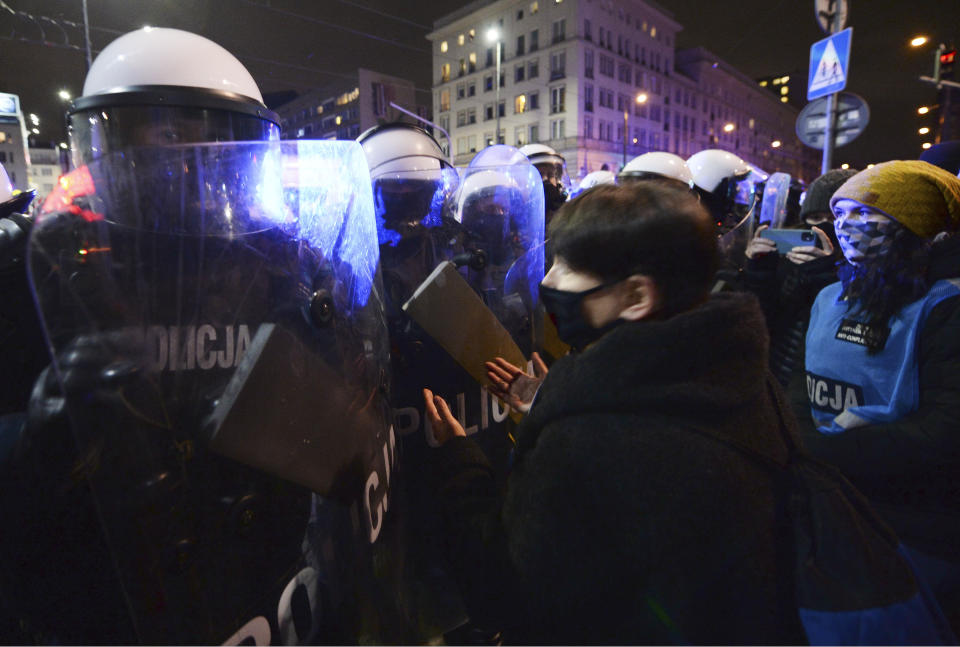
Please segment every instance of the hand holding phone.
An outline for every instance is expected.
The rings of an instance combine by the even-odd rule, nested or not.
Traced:
[[[822,243],[820,238],[814,231],[807,229],[765,229],[758,231],[758,236],[771,241],[775,244],[777,253],[785,255],[796,247],[809,247],[822,248]]]

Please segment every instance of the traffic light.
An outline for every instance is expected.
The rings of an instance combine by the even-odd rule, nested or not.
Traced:
[[[939,78],[953,79],[953,68],[957,53],[957,49],[955,48],[950,50],[940,52],[939,57]]]

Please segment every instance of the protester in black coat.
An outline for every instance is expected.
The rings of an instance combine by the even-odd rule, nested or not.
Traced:
[[[833,227],[833,215],[830,209],[830,197],[848,179],[858,172],[853,169],[833,169],[815,179],[809,187],[800,212],[801,227],[810,227],[820,240],[819,246],[795,247],[784,255],[778,254],[775,242],[761,236],[766,227],[760,227],[746,249],[747,259],[742,278],[744,288],[758,296],[765,316],[770,336],[770,369],[782,385],[786,387],[794,374],[803,372],[804,342],[812,303],[821,289],[837,280],[836,265],[843,260]]]
[[[551,229],[557,260],[544,282],[545,305],[556,315],[559,333],[582,351],[561,359],[549,370],[530,412],[519,428],[514,468],[502,500],[488,461],[455,420],[445,402],[427,392],[428,413],[442,447],[435,453],[437,485],[446,522],[449,554],[474,623],[504,629],[505,641],[551,643],[799,643],[805,640],[796,615],[782,507],[769,474],[745,456],[697,430],[724,435],[782,462],[787,454],[779,432],[782,414],[772,400],[766,364],[767,341],[761,312],[753,296],[733,293],[706,298],[716,264],[715,236],[708,217],[689,194],[662,187],[611,187],[592,189],[559,212]]]

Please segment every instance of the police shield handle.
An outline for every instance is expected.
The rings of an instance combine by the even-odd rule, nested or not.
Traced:
[[[527,363],[522,352],[508,332],[462,276],[451,262],[445,261],[437,266],[403,306],[403,310],[428,334],[479,384],[487,383],[485,362],[495,357],[502,357],[512,364],[523,366]],[[519,412],[511,411],[510,415],[517,421],[520,417]]]

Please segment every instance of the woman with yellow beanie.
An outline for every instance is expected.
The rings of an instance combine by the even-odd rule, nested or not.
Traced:
[[[848,263],[839,268],[840,281],[823,289],[813,305],[806,341],[806,394],[812,421],[803,440],[812,454],[839,467],[869,499],[900,537],[956,626],[960,613],[960,236],[953,236],[960,228],[960,178],[922,161],[890,161],[858,173],[842,185],[831,198],[838,241]]]

